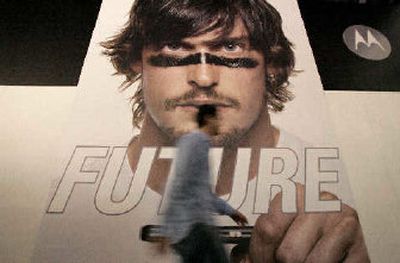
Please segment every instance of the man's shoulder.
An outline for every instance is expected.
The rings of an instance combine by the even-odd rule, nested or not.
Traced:
[[[279,129],[279,137],[278,142],[276,146],[278,148],[290,147],[294,147],[299,148],[297,147],[303,148],[309,146],[313,145],[312,144],[293,134],[285,130],[281,129]]]

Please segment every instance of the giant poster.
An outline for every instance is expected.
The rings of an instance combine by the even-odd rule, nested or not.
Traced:
[[[227,249],[233,262],[247,261],[258,262],[294,261],[299,262],[369,262],[368,256],[355,206],[327,112],[323,90],[296,0],[248,1],[117,1],[105,0],[102,5],[79,83],[80,90],[63,140],[58,146],[62,156],[59,167],[54,173],[54,180],[35,246],[33,262],[171,262],[179,258],[171,251],[166,255],[157,253],[155,242],[151,242],[156,226],[161,225],[170,181],[174,175],[175,139],[193,128],[193,120],[199,105],[210,104],[216,106],[220,123],[220,134],[214,138],[210,156],[214,192],[249,218],[249,226],[238,229],[230,218],[215,216]]]

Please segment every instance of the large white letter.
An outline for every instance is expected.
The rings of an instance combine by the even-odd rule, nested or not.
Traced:
[[[305,204],[305,212],[310,212],[340,211],[341,207],[341,201],[337,200],[320,200],[320,190],[322,183],[338,183],[338,170],[325,170],[320,167],[323,165],[322,161],[327,162],[337,161],[339,153],[337,148],[306,148],[306,191],[305,195],[306,199]]]
[[[238,150],[236,163],[231,194],[229,196],[228,201],[231,206],[237,209],[242,205],[246,197],[247,191],[247,185],[249,174],[249,168],[251,156],[251,148],[239,148]]]
[[[106,158],[110,147],[92,146],[77,146],[74,151],[61,179],[47,211],[49,213],[63,213],[65,208],[74,188],[75,184],[79,183],[82,184],[93,184],[97,181],[97,176],[103,172],[106,162]]]
[[[164,214],[165,212],[166,206],[168,202],[167,197],[170,190],[173,179],[175,176],[175,166],[176,148],[174,147],[162,147],[159,156],[160,159],[172,159],[172,161],[169,172],[166,185],[164,191],[163,198],[160,205],[158,212],[158,214]]]
[[[143,195],[151,166],[157,149],[153,147],[146,147],[142,148],[142,152],[134,174],[130,170],[129,163],[125,160],[126,156],[126,147],[114,147],[108,164],[96,194],[95,201],[96,208],[101,212],[105,214],[116,215],[126,213],[138,205]],[[113,200],[112,195],[119,176],[124,169],[133,176],[129,189],[125,197],[122,201],[117,201]]]
[[[298,161],[297,156],[291,149],[285,148],[268,148],[266,149],[261,149],[257,182],[254,209],[254,213],[267,213],[269,208],[269,204],[272,198],[272,190],[273,186],[280,187],[282,192],[282,212],[297,212],[296,203],[296,187],[294,182],[289,179],[296,174],[298,167]]]
[[[210,166],[210,170],[211,182],[212,190],[215,192],[216,185],[218,180],[219,171],[222,158],[223,150],[223,148],[221,147],[213,147],[212,149],[211,147],[209,154]]]

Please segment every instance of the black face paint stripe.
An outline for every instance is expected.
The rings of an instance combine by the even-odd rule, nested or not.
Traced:
[[[164,55],[160,54],[156,56],[151,56],[148,61],[152,66],[161,67],[171,67],[184,66],[196,64],[200,64],[201,62],[201,53],[198,53],[184,57],[181,58],[172,56]]]
[[[200,52],[195,54],[191,55],[181,58],[167,55],[160,54],[155,56],[151,56],[148,60],[148,63],[153,66],[160,67],[173,67],[200,64],[202,63],[201,59],[202,55]],[[244,57],[238,58],[227,58],[222,56],[218,56],[212,55],[208,53],[205,53],[205,63],[220,66],[225,66],[231,68],[253,68],[257,67],[259,63],[255,60],[251,58]]]
[[[220,56],[217,56],[206,53],[205,55],[206,57],[206,63],[221,66],[225,66],[231,68],[253,68],[257,67],[258,63],[256,60],[249,58],[244,57],[242,58],[228,58]]]

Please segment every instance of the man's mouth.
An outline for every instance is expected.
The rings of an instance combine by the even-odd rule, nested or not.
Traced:
[[[190,100],[176,103],[176,107],[191,107],[198,108],[203,105],[209,105],[217,107],[221,107],[226,108],[234,106],[226,102],[217,101],[213,100],[205,99],[196,99],[194,100]]]
[[[177,108],[177,107],[181,107],[185,109],[196,110],[203,105],[209,105],[214,106],[220,109],[231,108],[238,109],[240,108],[240,104],[237,100],[224,96],[217,94],[211,94],[212,96],[208,94],[197,94],[193,91],[177,98],[169,99],[165,100],[164,105],[165,103],[165,108],[168,112]]]

